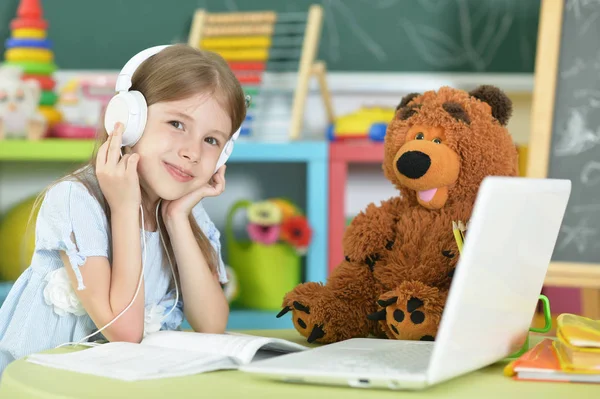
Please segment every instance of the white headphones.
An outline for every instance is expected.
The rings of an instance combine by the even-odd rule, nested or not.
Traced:
[[[131,79],[135,71],[145,60],[161,51],[170,45],[162,45],[148,48],[135,55],[128,61],[120,72],[117,80],[115,89],[117,93],[108,103],[105,113],[104,126],[109,135],[113,131],[115,123],[119,122],[124,125],[124,131],[122,141],[122,146],[132,146],[136,144],[142,136],[147,120],[147,104],[145,98],[141,92],[137,91],[128,91],[132,84]],[[226,163],[233,150],[234,143],[238,138],[240,134],[241,126],[226,143],[216,165],[215,172]]]

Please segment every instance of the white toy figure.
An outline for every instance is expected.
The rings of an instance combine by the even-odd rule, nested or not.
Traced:
[[[38,110],[38,106],[41,94],[41,89],[38,82],[34,80],[21,80],[23,72],[20,68],[6,65],[0,67],[0,140],[11,137],[20,138],[26,138],[30,140],[38,140],[44,137],[47,124],[45,118]]]

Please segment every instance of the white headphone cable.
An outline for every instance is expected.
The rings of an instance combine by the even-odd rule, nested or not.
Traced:
[[[170,315],[177,305],[179,298],[179,292],[177,279],[174,271],[174,267],[168,251],[162,234],[162,230],[158,222],[158,212],[162,199],[160,199],[156,208],[156,217],[157,227],[162,244],[170,266],[173,279],[175,285],[176,293],[176,297],[173,305],[169,312],[164,316],[162,320],[164,320]]]

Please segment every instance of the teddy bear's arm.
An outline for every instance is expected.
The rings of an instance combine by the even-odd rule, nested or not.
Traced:
[[[344,255],[346,260],[355,263],[359,263],[366,264],[372,271],[377,261],[381,259],[385,252],[392,249],[396,236],[396,226],[398,220],[407,206],[406,202],[399,197],[395,197],[385,201],[383,201],[379,207],[372,203],[368,205],[366,209],[358,214],[352,221],[344,233],[343,242]]]

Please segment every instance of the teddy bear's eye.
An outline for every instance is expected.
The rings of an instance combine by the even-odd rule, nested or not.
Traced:
[[[440,138],[434,138],[432,141],[437,144],[441,144],[441,142],[442,142]]]
[[[421,132],[420,132],[416,134],[415,139],[418,140],[423,140],[425,137],[423,133]]]

